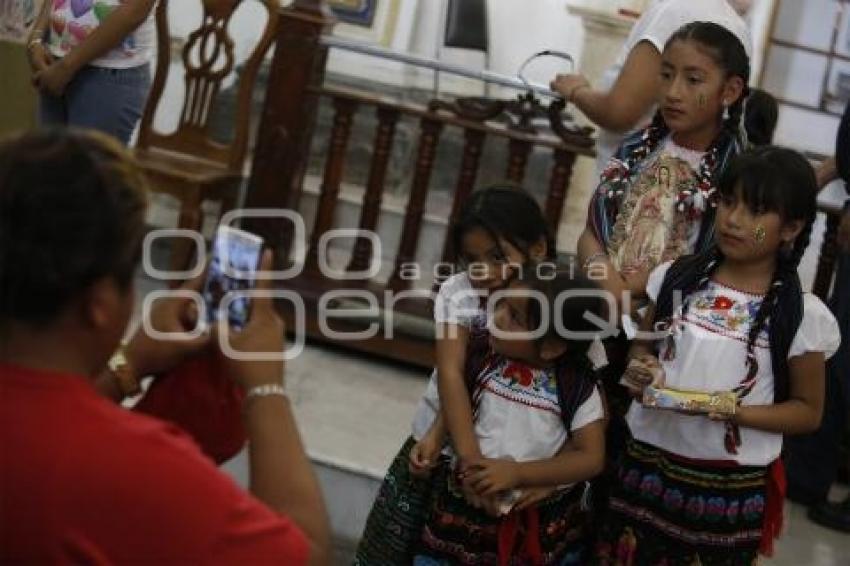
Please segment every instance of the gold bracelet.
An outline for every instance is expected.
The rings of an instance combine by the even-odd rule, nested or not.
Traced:
[[[108,361],[108,368],[115,378],[120,391],[126,397],[132,397],[141,393],[141,386],[133,368],[129,360],[126,355],[126,343],[122,342],[116,351]]]
[[[608,256],[607,252],[600,251],[595,253],[588,257],[582,265],[582,269],[585,273],[589,268],[589,267],[599,259],[604,258]]]
[[[34,46],[37,45],[43,45],[44,43],[43,39],[39,36],[31,40],[27,43],[27,48],[26,46],[27,51],[31,51]]]

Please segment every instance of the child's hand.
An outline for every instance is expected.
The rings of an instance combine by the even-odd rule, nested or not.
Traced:
[[[518,487],[519,481],[519,466],[514,460],[490,459],[484,459],[475,465],[468,474],[468,480],[477,494],[484,497],[490,497]]]
[[[427,477],[436,465],[443,445],[442,440],[437,438],[435,434],[432,434],[433,426],[423,438],[412,447],[409,457],[409,471],[414,477],[421,478]]]
[[[664,371],[659,361],[655,356],[647,354],[641,354],[631,359],[620,381],[620,383],[627,387],[635,397],[641,397],[644,388],[650,385],[658,387],[663,386],[664,382]]]
[[[520,511],[535,506],[549,497],[556,491],[556,487],[536,487],[523,490],[522,494],[515,504],[512,509],[514,511]]]

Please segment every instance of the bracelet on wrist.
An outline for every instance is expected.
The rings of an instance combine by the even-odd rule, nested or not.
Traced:
[[[601,251],[595,253],[588,257],[582,265],[582,271],[586,272],[593,263],[600,259],[606,258],[608,256],[607,252]]]
[[[282,384],[265,384],[252,387],[246,391],[243,403],[244,410],[248,408],[253,400],[265,397],[276,396],[288,401],[288,396]]]
[[[29,51],[36,45],[42,45],[45,43],[40,35],[28,41],[26,48],[28,52]]]

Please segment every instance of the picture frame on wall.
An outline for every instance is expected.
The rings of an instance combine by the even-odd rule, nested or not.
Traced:
[[[336,17],[343,23],[370,28],[374,23],[377,7],[379,0],[329,0],[328,4]]]
[[[333,29],[333,34],[338,36],[396,49],[407,50],[412,37],[413,25],[418,8],[419,0],[330,0],[328,4],[340,22]]]

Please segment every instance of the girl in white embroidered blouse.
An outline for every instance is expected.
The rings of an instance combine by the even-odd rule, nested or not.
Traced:
[[[516,186],[493,186],[475,191],[464,204],[451,228],[451,243],[459,258],[459,271],[441,284],[434,302],[434,317],[437,328],[436,354],[437,364],[414,416],[411,435],[401,448],[388,470],[368,518],[355,558],[354,564],[410,565],[413,549],[418,541],[431,492],[431,471],[445,455],[448,434],[451,430],[455,452],[463,462],[478,460],[481,454],[474,432],[470,398],[464,377],[469,343],[486,332],[486,313],[484,309],[489,294],[505,287],[527,260],[553,259],[554,243],[540,206],[530,194]]]
[[[638,397],[647,384],[697,392],[734,392],[738,405],[734,414],[692,414],[647,408],[634,400],[626,418],[631,437],[620,463],[617,483],[610,497],[599,551],[602,564],[620,561],[651,564],[745,564],[753,564],[759,551],[769,555],[781,527],[784,478],[780,457],[783,435],[810,432],[818,427],[823,407],[825,362],[838,348],[839,331],[831,312],[813,295],[803,292],[796,268],[807,246],[816,212],[817,186],[813,170],[802,156],[788,149],[765,147],[738,156],[721,178],[715,226],[716,243],[705,251],[657,267],[648,279],[647,294],[653,302],[641,329],[648,333],[634,342],[624,380]]]
[[[468,348],[467,381],[473,408],[475,441],[482,457],[462,463],[458,458],[441,460],[433,473],[431,503],[415,564],[496,563],[563,564],[586,563],[587,523],[581,509],[582,491],[571,487],[600,473],[604,462],[604,410],[588,351],[599,329],[590,315],[603,316],[606,301],[591,282],[569,271],[542,270],[526,265],[506,289],[492,294],[488,302],[489,335],[477,337]]]

